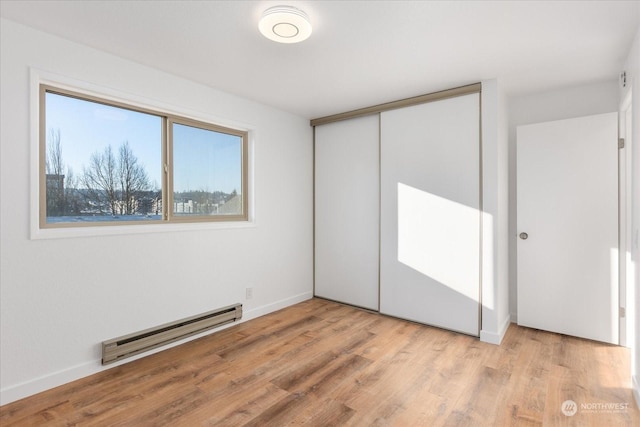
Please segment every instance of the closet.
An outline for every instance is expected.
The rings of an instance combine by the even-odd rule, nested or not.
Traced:
[[[481,250],[481,217],[482,211],[480,117],[480,84],[477,84],[312,121],[315,133],[315,295],[402,318],[477,336],[480,331]]]
[[[378,297],[379,269],[379,173],[379,115],[372,115],[323,125],[315,127],[315,295],[329,299],[377,311],[379,307]]]

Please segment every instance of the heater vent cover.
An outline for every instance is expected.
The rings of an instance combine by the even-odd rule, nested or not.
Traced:
[[[242,303],[229,306],[155,327],[102,342],[102,365],[108,364],[152,349],[222,325],[236,321],[242,317]]]

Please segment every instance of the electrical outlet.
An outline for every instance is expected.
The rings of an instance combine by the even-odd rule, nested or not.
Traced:
[[[247,289],[246,287],[246,299],[248,300],[252,299],[253,295],[253,289],[252,287],[248,287]]]

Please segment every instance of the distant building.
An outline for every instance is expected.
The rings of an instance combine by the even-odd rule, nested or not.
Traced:
[[[63,194],[64,190],[64,183],[65,175],[55,174],[46,174],[46,187],[49,192],[49,190]]]
[[[64,204],[65,194],[64,183],[65,175],[57,174],[46,174],[46,216],[59,216],[63,214],[65,203]]]
[[[185,200],[181,201],[174,201],[174,208],[173,212],[177,214],[189,214],[194,213],[194,204],[193,200],[189,200],[183,201]]]
[[[237,215],[242,214],[242,196],[237,194],[230,199],[225,203],[219,206],[217,213],[223,215]]]

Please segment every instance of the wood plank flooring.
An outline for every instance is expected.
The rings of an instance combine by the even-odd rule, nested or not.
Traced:
[[[40,394],[0,407],[0,423],[3,427],[36,425],[139,426],[283,426],[287,425],[338,426],[513,426],[543,425],[608,426],[640,425],[640,414],[632,397],[628,349],[511,325],[501,346],[482,343],[478,339],[384,316],[319,299],[313,299],[271,314],[255,319],[186,344],[111,369]],[[565,416],[560,405],[569,399],[576,403],[577,414]]]

